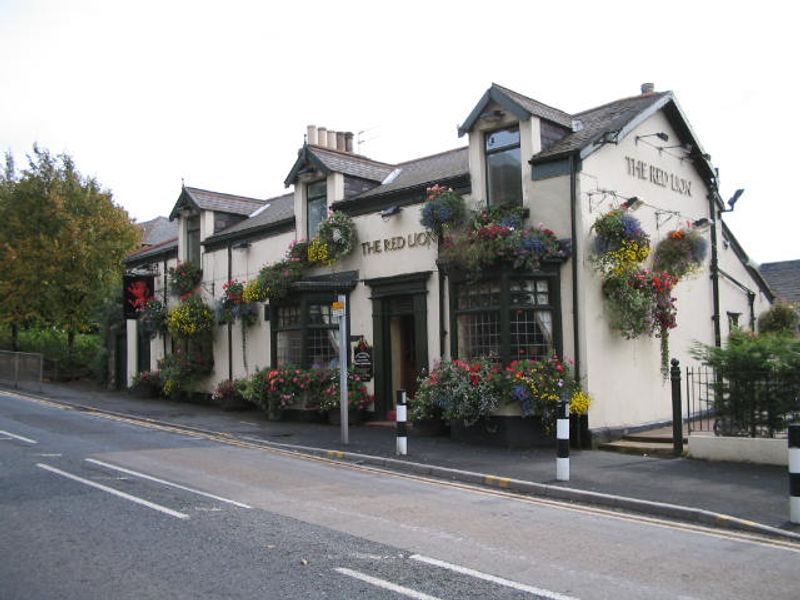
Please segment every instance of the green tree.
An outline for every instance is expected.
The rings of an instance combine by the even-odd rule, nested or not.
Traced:
[[[141,234],[124,209],[114,204],[110,192],[101,188],[95,179],[81,176],[70,156],[63,154],[56,156],[34,145],[32,155],[28,157],[28,167],[18,176],[13,166],[13,160],[8,154],[0,190],[0,322],[12,328],[12,344],[16,347],[16,333],[19,327],[34,324],[55,326],[67,332],[70,348],[73,344],[75,334],[90,327],[93,316],[104,301],[119,286],[123,259],[139,242]]]
[[[778,302],[760,315],[758,321],[758,331],[761,333],[778,333],[791,335],[797,333],[800,322],[800,316],[797,308],[793,305],[782,302]]]

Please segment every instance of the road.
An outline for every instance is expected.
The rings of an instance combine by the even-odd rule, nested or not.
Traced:
[[[295,455],[65,408],[0,391],[0,599],[217,598],[415,598],[419,599],[524,598],[798,598],[796,568],[800,561],[799,545],[509,494]]]

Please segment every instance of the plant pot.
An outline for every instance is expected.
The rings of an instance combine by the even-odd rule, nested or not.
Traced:
[[[363,411],[359,410],[348,410],[348,424],[353,425],[359,424],[363,422]],[[338,408],[328,410],[328,423],[332,425],[341,425],[341,417],[340,408]]]
[[[231,411],[244,411],[253,408],[253,405],[248,402],[238,395],[223,398],[216,402],[220,408],[226,412]]]
[[[490,416],[483,418],[471,425],[466,425],[462,422],[452,422],[450,428],[450,437],[454,440],[469,444],[511,448],[554,447],[555,443],[554,435],[548,435],[543,426],[541,417],[497,416]]]
[[[575,449],[591,449],[591,436],[588,425],[588,415],[570,415],[570,446]]]

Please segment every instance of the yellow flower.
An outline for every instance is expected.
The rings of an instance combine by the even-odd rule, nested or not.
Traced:
[[[323,241],[319,238],[315,238],[309,245],[308,250],[308,259],[311,264],[323,264],[330,265],[335,262],[331,257],[329,248],[326,242]]]
[[[587,392],[580,390],[573,395],[570,404],[570,414],[581,415],[587,414],[592,402],[592,398]]]
[[[257,279],[249,282],[245,285],[242,296],[243,303],[250,303],[258,301],[262,301],[266,299],[266,291],[259,281]]]

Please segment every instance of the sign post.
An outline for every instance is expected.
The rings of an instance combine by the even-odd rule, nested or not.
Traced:
[[[347,367],[349,353],[348,346],[347,326],[346,317],[346,295],[339,295],[337,301],[332,304],[332,308],[333,316],[339,316],[339,342],[340,408],[341,434],[341,442],[345,445],[349,445],[348,417],[349,417],[348,394]]]

